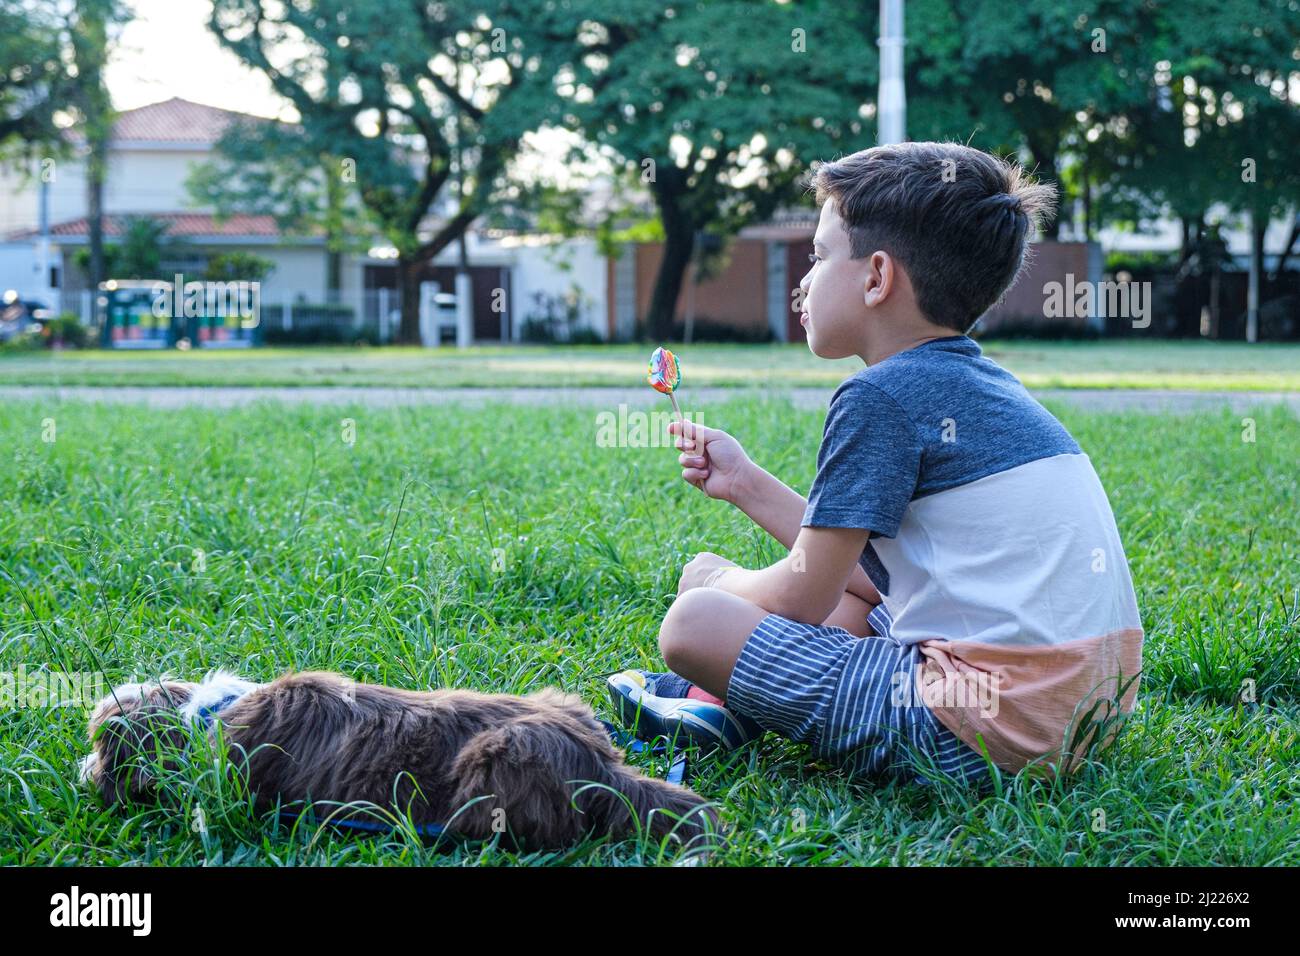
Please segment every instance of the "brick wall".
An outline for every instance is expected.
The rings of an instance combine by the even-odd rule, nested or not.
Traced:
[[[767,329],[766,248],[763,240],[737,239],[730,250],[730,260],[725,270],[716,278],[699,283],[695,291],[695,315],[697,319],[705,319],[760,333]],[[658,243],[643,243],[636,246],[636,315],[642,319],[649,310],[655,280],[662,257],[662,245]],[[680,322],[684,321],[688,296],[685,281],[678,298],[675,319]]]
[[[1100,256],[1093,243],[1043,241],[1033,244],[1033,254],[1018,283],[986,313],[979,328],[987,333],[1012,324],[1059,322],[1084,325],[1087,318],[1048,319],[1044,315],[1044,285],[1051,281],[1066,282],[1066,275],[1072,274],[1076,283],[1099,280]],[[705,319],[760,333],[768,327],[766,239],[742,238],[734,241],[728,266],[719,277],[698,284],[695,294],[695,318]],[[660,243],[640,243],[626,254],[635,254],[636,317],[641,320],[648,311],[663,248]],[[787,282],[792,291],[809,268],[810,240],[799,239],[787,242]],[[804,341],[805,335],[792,310],[787,319],[787,340]],[[615,325],[613,312],[615,269],[611,259],[608,274],[611,290],[609,319],[611,331]],[[676,319],[684,322],[688,293],[684,284],[677,302]]]
[[[1031,245],[1032,256],[1019,280],[1006,294],[1002,302],[989,309],[981,320],[979,328],[984,333],[994,332],[1000,327],[1012,325],[1047,323],[1085,326],[1088,320],[1084,318],[1047,318],[1044,314],[1044,286],[1051,281],[1066,283],[1066,276],[1072,274],[1076,285],[1085,281],[1099,281],[1101,277],[1090,271],[1100,266],[1100,259],[1090,253],[1091,243],[1043,241]]]

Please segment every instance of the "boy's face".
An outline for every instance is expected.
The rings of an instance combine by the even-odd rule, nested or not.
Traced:
[[[814,237],[814,263],[799,284],[804,293],[801,321],[806,331],[809,348],[817,356],[828,359],[837,359],[860,353],[867,309],[864,299],[865,283],[871,257],[852,260],[849,235],[831,200],[822,205],[819,224]]]

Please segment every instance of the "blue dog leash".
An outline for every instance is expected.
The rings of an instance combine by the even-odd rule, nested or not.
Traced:
[[[231,694],[224,697],[215,704],[209,707],[202,707],[198,709],[197,715],[206,725],[210,727],[216,716],[223,710],[239,699],[240,695],[235,694]]]
[[[614,744],[623,748],[629,753],[648,753],[661,756],[667,752],[667,745],[661,737],[652,744],[636,738],[631,731],[622,730],[609,721],[601,720],[608,732]],[[688,766],[686,754],[679,751],[665,776],[667,782],[679,785],[683,783]]]

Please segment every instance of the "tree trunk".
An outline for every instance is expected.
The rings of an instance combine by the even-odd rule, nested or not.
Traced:
[[[1275,281],[1280,278],[1297,241],[1300,237],[1300,212],[1297,212],[1293,220],[1291,231],[1280,253],[1271,277]]]
[[[1087,167],[1085,163],[1082,180],[1083,232],[1084,242],[1092,241],[1094,229],[1093,220],[1093,198],[1090,179]]]
[[[337,303],[340,299],[342,250],[348,241],[342,224],[344,220],[343,211],[344,195],[340,178],[336,173],[337,163],[331,160],[326,162],[325,173],[327,212],[326,223],[327,271],[326,302]]]
[[[684,278],[692,256],[695,237],[695,225],[681,204],[686,195],[688,173],[669,162],[660,165],[657,177],[651,187],[665,235],[662,257],[656,277],[649,309],[646,318],[646,332],[657,342],[671,339],[677,303]]]
[[[420,327],[420,277],[423,270],[424,262],[407,259],[399,256],[397,267],[398,286],[401,297],[401,319],[396,340],[398,344],[415,345],[421,344]]]
[[[1263,268],[1264,239],[1268,221],[1267,213],[1262,215],[1253,210],[1250,217],[1251,245],[1247,300],[1246,339],[1250,344],[1258,341],[1259,321],[1260,285]]]
[[[693,253],[695,233],[694,225],[679,204],[681,193],[676,188],[679,171],[675,169],[661,170],[661,177],[653,190],[665,233],[663,254],[656,278],[646,324],[650,336],[657,341],[665,341],[671,338],[676,307],[684,278]],[[685,177],[680,175],[683,187]]]
[[[1216,261],[1210,274],[1209,289],[1209,325],[1210,337],[1217,340],[1220,334],[1221,322],[1220,288],[1221,284],[1221,267]]]
[[[1181,236],[1180,252],[1178,264],[1179,270],[1188,261],[1194,251],[1192,229],[1192,221],[1190,217],[1180,216]]]
[[[100,284],[106,281],[104,261],[102,200],[103,196],[103,168],[100,160],[95,155],[100,147],[92,144],[92,154],[87,166],[87,198],[90,287],[92,291],[97,291]]]
[[[87,206],[90,284],[93,292],[106,279],[103,237],[103,192],[106,175],[107,150],[112,128],[112,102],[104,81],[104,74],[109,54],[108,28],[115,6],[102,0],[80,0],[71,8],[69,24],[77,79],[72,99],[80,114],[86,143]]]
[[[676,305],[693,249],[693,235],[689,231],[684,234],[667,233],[662,259],[656,279],[649,311],[647,317],[647,324],[651,337],[659,342],[669,340],[672,335]]]
[[[341,263],[342,253],[332,248],[327,251],[327,303],[337,303],[340,299],[341,277]]]
[[[1029,151],[1035,163],[1035,177],[1040,181],[1049,180],[1061,190],[1060,203],[1064,207],[1066,199],[1057,171],[1057,150],[1058,144],[1054,141],[1049,143],[1039,139],[1028,142]],[[1061,218],[1059,214],[1041,227],[1044,239],[1059,239]],[[1051,136],[1050,129],[1046,135]]]

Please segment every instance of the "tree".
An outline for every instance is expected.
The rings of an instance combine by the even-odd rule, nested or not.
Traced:
[[[235,250],[229,252],[219,253],[210,257],[203,275],[204,281],[217,282],[232,282],[237,281],[260,282],[274,271],[275,265],[273,260],[244,251]]]
[[[169,237],[167,223],[149,216],[125,216],[120,219],[120,237],[116,242],[105,245],[100,253],[105,278],[147,280],[161,278],[164,260],[180,254],[187,244],[183,240]],[[77,250],[73,260],[79,268],[89,271],[92,250],[88,247]]]
[[[909,97],[909,133],[916,139],[958,139],[984,149],[1021,156],[1036,176],[1062,185],[1062,216],[1045,225],[1045,233],[1055,239],[1075,197],[1084,200],[1086,230],[1096,225],[1095,187],[1106,174],[1106,155],[1097,142],[1099,132],[1123,125],[1128,111],[1146,104],[1155,61],[1147,56],[1164,10],[1154,3],[1133,4],[1122,0],[1099,0],[1079,6],[1052,0],[1031,0],[1011,5],[976,0],[916,0],[908,5],[908,81],[917,94]]]
[[[90,284],[93,289],[105,279],[103,232],[103,192],[107,166],[107,152],[114,116],[110,97],[104,78],[115,26],[128,17],[128,9],[121,0],[74,0],[67,14],[65,26],[74,80],[68,104],[76,117],[78,129],[84,139],[87,192],[87,210]]]
[[[60,142],[53,118],[59,96],[67,84],[61,57],[57,19],[47,7],[35,7],[21,0],[0,0],[0,153],[19,151],[30,153],[34,147],[43,147]]]
[[[313,156],[343,156],[338,181],[350,187],[345,171],[354,171],[357,195],[371,222],[396,249],[402,308],[399,341],[419,341],[419,284],[424,267],[482,215],[522,136],[553,111],[555,74],[572,57],[576,0],[522,6],[509,2],[470,4],[395,4],[381,0],[306,0],[288,5],[275,0],[214,0],[210,25],[223,45],[263,74],[298,113],[304,146]],[[446,188],[452,209],[425,234],[420,231]],[[455,162],[458,148],[463,158],[459,170]]]
[[[1142,29],[1134,30],[1118,51],[1130,69],[1119,75],[1132,83],[1122,108],[1094,139],[1115,217],[1133,220],[1171,214],[1183,221],[1180,275],[1194,266],[1218,269],[1218,258],[1204,254],[1218,243],[1207,233],[1206,213],[1218,203],[1244,215],[1251,228],[1251,286],[1247,336],[1253,338],[1257,316],[1265,228],[1271,217],[1290,213],[1300,199],[1300,172],[1290,157],[1300,136],[1300,111],[1294,92],[1295,60],[1300,58],[1291,9],[1284,3],[1189,1],[1164,9]]]
[[[1197,107],[1190,113],[1197,122],[1188,139],[1200,162],[1214,175],[1209,197],[1244,215],[1251,239],[1245,336],[1249,342],[1257,341],[1265,232],[1271,217],[1290,214],[1300,202],[1300,173],[1295,164],[1296,143],[1300,141],[1300,99],[1296,94],[1296,60],[1300,58],[1294,10],[1287,2],[1251,3],[1243,0],[1211,6],[1203,0],[1192,0],[1175,22],[1179,47],[1200,52],[1184,71],[1184,87],[1193,91]],[[1212,29],[1209,23],[1195,17],[1237,16],[1238,29]]]
[[[341,254],[366,248],[369,230],[349,229],[349,225],[364,214],[354,196],[350,204],[342,183],[344,156],[314,153],[314,146],[300,126],[265,120],[242,120],[229,125],[214,148],[213,158],[195,166],[186,184],[194,202],[214,207],[218,221],[235,213],[272,215],[282,233],[303,236],[325,234],[327,254],[327,300],[336,301],[341,284]]]
[[[664,251],[646,321],[652,335],[660,340],[670,337],[676,305],[698,236],[705,232],[720,240],[714,256],[726,255],[726,242],[746,224],[768,218],[779,205],[799,199],[796,183],[812,159],[868,145],[859,109],[877,79],[873,24],[856,5],[810,2],[794,4],[724,0],[630,4],[597,0],[583,7],[590,25],[581,38],[585,48],[567,92],[566,125],[579,124],[588,138],[616,153],[651,195],[661,223]],[[845,43],[845,37],[861,37],[861,43]]]

